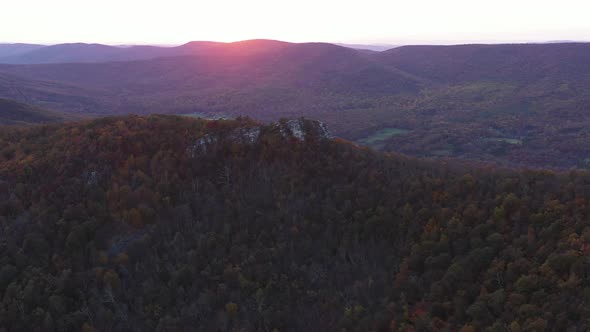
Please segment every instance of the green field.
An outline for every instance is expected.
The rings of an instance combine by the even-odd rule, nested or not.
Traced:
[[[393,136],[397,136],[411,132],[411,130],[404,129],[400,128],[386,128],[379,130],[371,135],[361,139],[356,142],[365,145],[372,145],[379,142],[383,141]]]
[[[212,114],[210,113],[194,112],[192,113],[180,114],[183,116],[191,117],[196,118],[201,118],[211,120],[232,119],[236,117],[230,115],[219,113]]]
[[[522,143],[523,143],[521,139],[509,138],[495,137],[493,138],[487,138],[485,139],[486,141],[503,142],[513,145],[522,145]]]

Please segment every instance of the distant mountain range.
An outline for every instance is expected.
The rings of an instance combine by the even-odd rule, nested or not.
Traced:
[[[47,46],[42,45],[32,44],[17,43],[13,44],[0,44],[0,61],[5,58],[16,57],[22,54],[26,54],[27,53]]]
[[[171,47],[144,45],[114,46],[101,44],[73,43],[60,44],[47,46],[34,44],[0,44],[0,63],[7,64],[35,64],[103,62],[144,60],[165,57],[195,55],[212,47],[221,46],[227,43],[203,41],[194,41],[178,46]],[[338,44],[338,45],[351,48],[374,51],[383,51],[395,47],[390,45],[352,44]]]
[[[190,55],[197,51],[219,44],[215,42],[191,42],[180,46],[172,47],[148,46],[144,45],[136,46],[112,46],[100,44],[70,43],[47,46],[28,44],[0,44],[0,63],[11,64],[33,64],[93,62],[126,61],[150,59],[160,57],[173,56]]]
[[[267,121],[302,115],[326,121],[337,135],[383,150],[401,152],[422,157],[472,159],[519,166],[584,167],[590,166],[590,101],[590,43],[576,43],[432,46],[402,46],[380,52],[361,50],[324,43],[290,43],[268,40],[252,40],[233,43],[194,42],[173,48],[92,46],[76,44],[42,48],[20,55],[32,62],[80,62],[82,58],[94,63],[76,63],[0,65],[0,96],[64,112],[91,115],[138,113],[168,113],[204,116],[221,114],[231,116],[246,115]],[[70,50],[81,49],[86,51],[71,52],[57,51],[64,47]],[[122,61],[141,56],[144,60]]]
[[[147,60],[162,57],[168,57],[194,55],[210,48],[235,43],[229,43],[206,41],[194,41],[178,46],[134,45],[110,45],[91,43],[68,43],[52,45],[28,44],[23,43],[5,44],[0,43],[0,64],[36,64],[101,62]],[[364,51],[381,52],[397,48],[403,45],[383,44],[363,44],[335,43],[335,45]],[[552,44],[575,43],[580,42],[563,40],[564,41],[549,41],[539,44]],[[488,44],[492,46],[501,44]]]
[[[14,88],[35,87],[41,84],[61,85],[56,93],[66,95],[62,97],[53,95],[49,99],[46,92],[32,89],[26,96],[28,100],[42,103],[63,100],[63,110],[76,112],[106,114],[158,112],[185,113],[199,111],[215,112],[220,111],[271,119],[285,115],[294,115],[324,110],[329,111],[336,106],[331,99],[362,93],[369,95],[397,94],[402,92],[417,93],[423,85],[421,79],[382,64],[379,59],[358,50],[324,43],[310,43],[296,44],[265,40],[253,40],[244,42],[213,44],[190,43],[183,47],[193,50],[192,56],[162,57],[148,60],[123,62],[79,63],[20,65],[0,65],[0,73],[24,82],[12,83],[12,88],[0,89],[0,95],[8,94],[14,98],[19,98]],[[85,109],[80,109],[77,103],[71,106],[71,94],[90,99]]]

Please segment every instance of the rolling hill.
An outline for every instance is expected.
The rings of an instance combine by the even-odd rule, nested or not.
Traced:
[[[44,47],[44,45],[33,44],[17,43],[0,43],[0,59],[7,57],[11,57],[30,52],[37,49]]]
[[[90,90],[98,89],[107,93],[110,100],[125,100],[111,110],[112,113],[139,112],[156,112],[188,113],[201,111],[246,114],[264,119],[276,119],[283,115],[296,115],[303,110],[309,114],[330,111],[335,107],[348,107],[335,104],[339,98],[356,98],[356,94],[379,95],[406,92],[416,93],[420,88],[421,81],[396,70],[383,68],[360,52],[347,48],[323,43],[295,44],[263,40],[250,41],[219,45],[192,56],[158,58],[146,61],[76,64],[0,66],[0,71],[24,79],[58,82]]]
[[[180,46],[168,47],[145,45],[115,46],[100,44],[74,43],[60,44],[47,46],[23,44],[0,44],[0,63],[9,64],[41,64],[64,63],[86,63],[143,60],[164,57],[188,55],[192,55],[223,43],[203,41],[193,41]]]
[[[194,55],[205,52],[213,48],[228,46],[228,43],[204,41],[194,41],[181,45],[168,47],[164,46],[142,45],[114,46],[100,44],[74,43],[58,44],[49,46],[30,44],[0,44],[0,63],[7,64],[46,64],[69,63],[86,63],[145,60],[163,57]],[[247,49],[265,52],[264,44],[271,45],[275,41],[259,40],[230,43],[234,49],[242,45],[256,43],[258,47],[252,48],[250,44]],[[341,46],[367,51],[382,51],[395,46],[375,45],[337,44]]]
[[[110,112],[116,103],[115,99],[111,97],[107,98],[107,94],[99,89],[85,89],[78,86],[52,81],[28,79],[0,73],[0,98],[11,99],[24,103],[39,106],[43,108],[63,111],[64,113],[85,116],[103,115]]]
[[[590,326],[589,293],[590,222],[590,176],[585,172],[513,171],[420,160],[372,151],[339,139],[332,139],[322,123],[299,119],[264,125],[245,118],[231,121],[205,121],[172,116],[128,116],[65,124],[0,131],[0,291],[0,327],[12,331],[40,329],[44,331],[174,331],[192,330],[213,331],[409,331],[500,331],[587,330]]]
[[[378,54],[382,61],[403,70],[439,83],[463,83],[472,81],[499,80],[508,80],[521,83],[536,82],[544,78],[561,79],[570,79],[578,77],[587,78],[585,74],[590,68],[590,43],[561,43],[557,44],[522,44],[476,45],[432,46],[405,46],[392,49]]]
[[[159,113],[236,116],[247,115],[265,121],[304,115],[327,122],[337,135],[381,150],[401,152],[421,157],[470,159],[510,166],[528,167],[585,168],[590,166],[590,116],[590,43],[429,46],[404,46],[381,52],[366,52],[324,43],[307,43],[297,44],[265,40],[254,40],[234,43],[191,43],[181,46],[188,50],[183,56],[166,56],[141,61],[31,65],[0,65],[0,73],[27,83],[31,93],[15,97],[14,88],[0,87],[0,96],[41,104],[48,102],[65,112],[85,112],[94,114]],[[36,88],[34,82],[61,85],[60,94],[44,97],[42,88]]]
[[[19,125],[28,124],[49,123],[62,122],[68,120],[78,120],[81,118],[57,112],[50,111],[37,107],[17,102],[12,100],[0,98],[0,125]]]

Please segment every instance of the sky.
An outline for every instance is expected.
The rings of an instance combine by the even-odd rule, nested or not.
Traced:
[[[566,40],[590,41],[590,0],[404,0],[337,0],[161,0],[0,0],[0,42],[21,42],[50,44],[66,42],[93,42],[109,44],[165,44],[174,45],[196,40],[231,41],[262,38],[298,42],[320,41],[329,42],[375,44],[445,44],[479,42],[534,42]]]

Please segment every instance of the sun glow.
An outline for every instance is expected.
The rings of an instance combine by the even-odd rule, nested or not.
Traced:
[[[266,38],[293,41],[372,42],[434,41],[519,40],[586,39],[590,34],[590,22],[586,17],[590,4],[584,0],[570,0],[557,4],[552,0],[524,1],[502,0],[487,2],[460,0],[441,1],[435,0],[403,1],[379,0],[353,1],[343,0],[328,0],[273,1],[265,0],[237,1],[224,0],[204,1],[171,0],[167,1],[141,0],[113,0],[91,1],[67,0],[20,0],[6,1],[0,5],[0,42],[72,42],[77,41],[111,43],[153,43],[178,44],[193,40],[231,41],[258,38]]]

